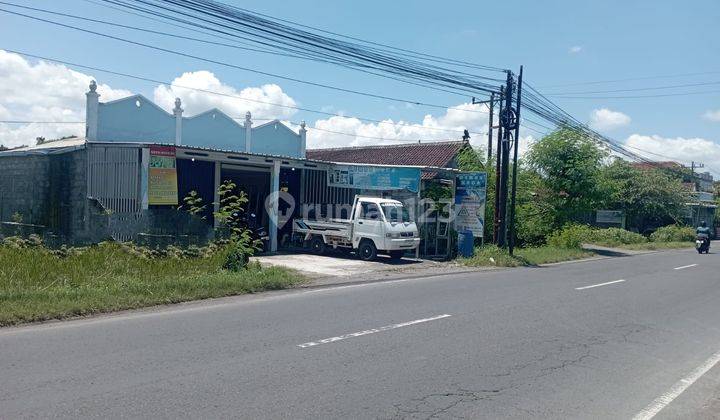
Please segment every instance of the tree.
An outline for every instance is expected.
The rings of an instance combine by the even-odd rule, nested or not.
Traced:
[[[605,206],[614,210],[623,210],[626,215],[628,225],[637,228],[641,233],[650,228],[679,221],[682,216],[688,197],[688,192],[679,179],[654,168],[644,169],[639,169],[632,166],[627,162],[617,159],[601,171],[600,188],[606,192]]]
[[[588,211],[593,210],[602,197],[602,192],[598,185],[598,181],[604,161],[607,157],[607,151],[599,147],[594,140],[582,133],[568,128],[561,128],[542,138],[532,146],[527,156],[528,167],[540,176],[543,186],[543,199],[549,207],[546,209],[554,213],[548,220],[552,219],[555,228],[580,217]]]

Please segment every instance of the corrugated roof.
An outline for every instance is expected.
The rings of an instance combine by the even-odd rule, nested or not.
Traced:
[[[325,161],[354,163],[419,166],[444,168],[449,166],[456,155],[469,143],[465,141],[440,141],[442,142],[410,143],[382,146],[365,146],[338,148],[318,149],[306,150],[307,158]]]

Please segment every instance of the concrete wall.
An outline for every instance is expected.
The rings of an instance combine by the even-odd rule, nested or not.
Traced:
[[[0,157],[0,165],[3,169],[3,175],[0,179],[0,221],[10,221],[15,212],[20,213],[24,222],[46,226],[46,230],[67,238],[71,240],[85,236],[85,224],[87,200],[86,195],[87,177],[86,173],[87,163],[85,149],[67,153],[54,155],[8,156]]]
[[[149,141],[161,143],[175,143],[175,117],[168,113],[146,98],[141,95],[137,95],[106,103],[100,103],[98,113],[97,140],[102,141],[134,142],[141,141]]]
[[[215,108],[191,117],[184,117],[181,102],[177,99],[172,115],[142,95],[136,95],[106,103],[98,102],[98,94],[91,90],[88,94],[87,110],[93,111],[87,113],[87,136],[89,141],[117,142],[139,142],[168,143],[189,146],[295,157],[305,157],[306,132],[303,123],[300,134],[296,133],[279,121],[274,121],[252,128],[251,114],[247,113],[244,125],[239,123],[230,116]]]
[[[29,223],[46,225],[50,222],[49,216],[50,162],[50,156],[46,155],[39,156],[9,156],[0,158],[0,167],[2,167],[2,176],[0,176],[0,221],[10,221],[13,214],[17,212],[22,215],[23,223]]]
[[[303,154],[300,136],[279,121],[272,121],[272,122],[256,127],[252,129],[252,138],[251,153],[268,154],[296,157],[304,157]]]
[[[205,147],[237,151],[245,151],[245,128],[241,125],[225,114],[217,110],[211,110],[189,118],[183,118],[181,143],[188,146]]]

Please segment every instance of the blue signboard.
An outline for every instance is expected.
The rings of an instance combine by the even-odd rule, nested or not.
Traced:
[[[484,230],[484,222],[485,214],[487,174],[482,172],[469,172],[467,173],[461,173],[456,176],[455,215],[455,228],[459,232],[468,230],[472,232],[474,237],[482,237]]]
[[[368,166],[355,165],[335,165],[327,171],[328,177],[328,186],[335,187],[381,190],[398,190],[403,189],[418,193],[421,173],[420,168],[392,167]]]

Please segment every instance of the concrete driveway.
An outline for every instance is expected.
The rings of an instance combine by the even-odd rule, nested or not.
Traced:
[[[294,269],[315,278],[327,276],[336,277],[346,277],[350,276],[379,274],[383,272],[412,270],[423,268],[436,267],[439,263],[431,261],[406,258],[398,260],[393,260],[385,256],[378,256],[377,261],[363,261],[351,255],[334,255],[322,256],[310,254],[294,253],[282,253],[273,255],[259,256],[251,258],[266,266],[280,266]]]

